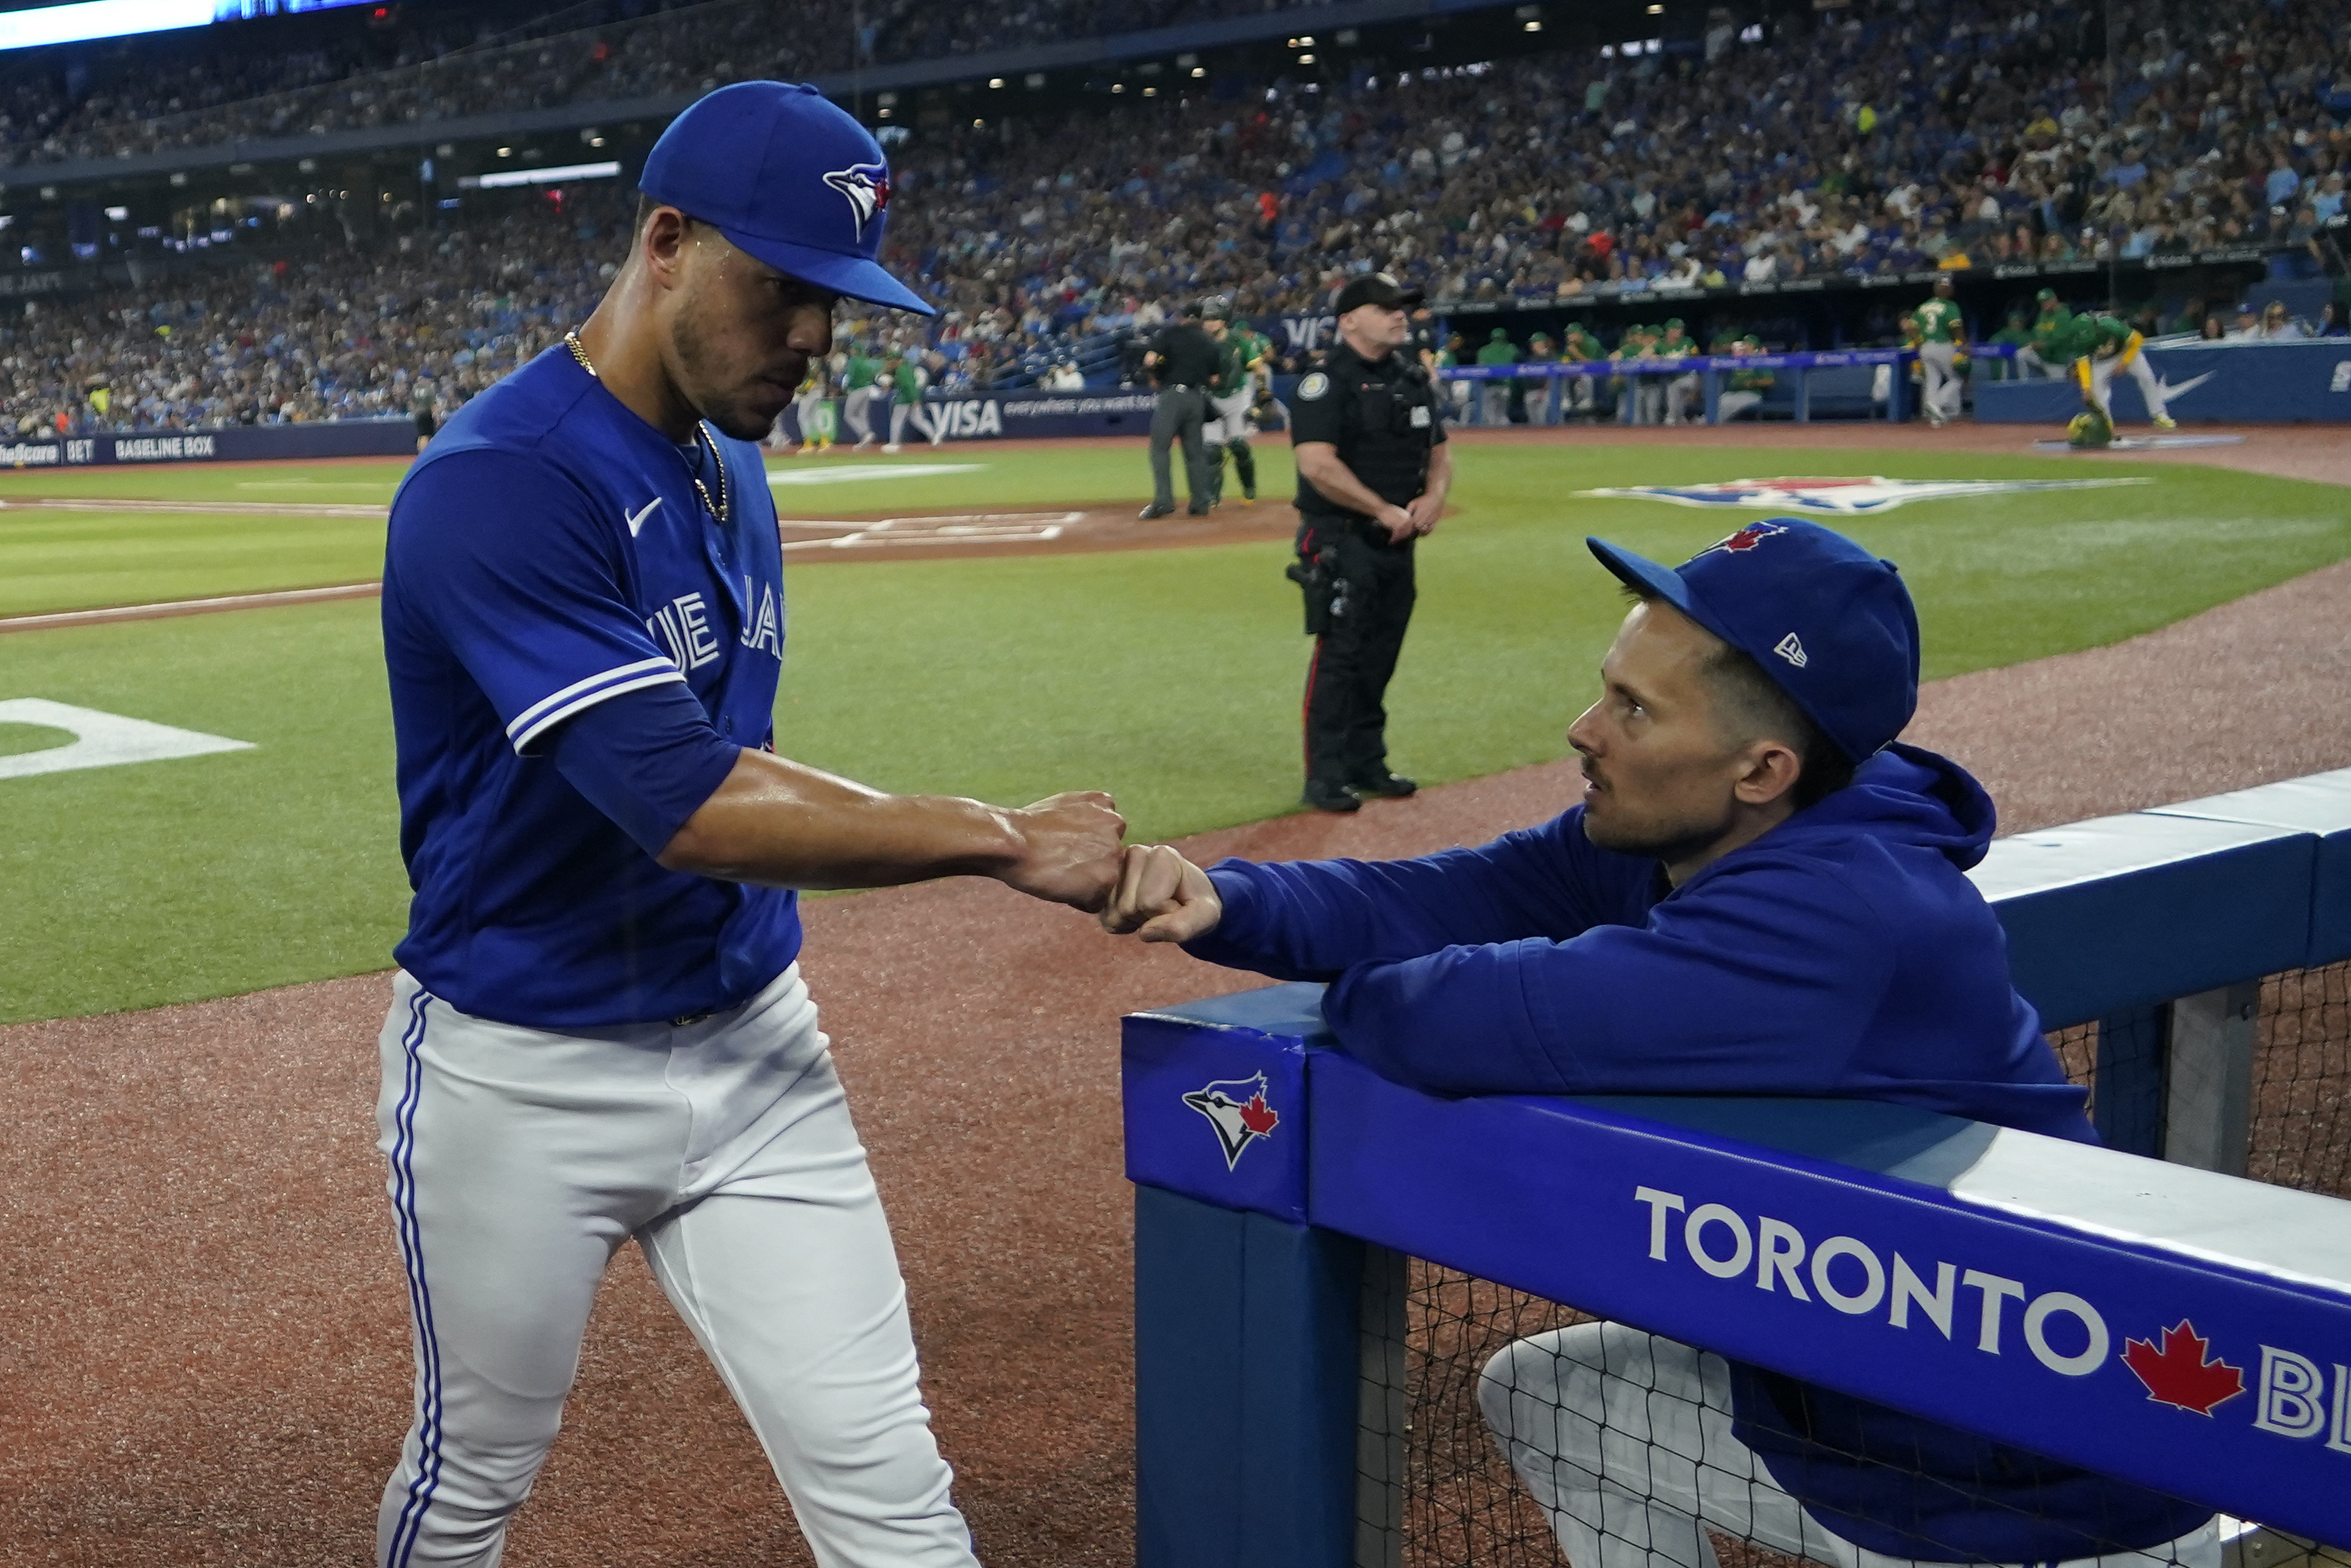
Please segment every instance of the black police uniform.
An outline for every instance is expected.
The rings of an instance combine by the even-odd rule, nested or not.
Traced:
[[[1301,473],[1298,484],[1297,578],[1307,590],[1308,630],[1318,634],[1306,687],[1304,725],[1308,800],[1320,804],[1351,788],[1403,793],[1386,766],[1384,691],[1395,670],[1416,598],[1413,538],[1395,543],[1382,526],[1324,497]],[[1291,402],[1292,444],[1326,443],[1362,485],[1393,505],[1405,506],[1425,491],[1432,448],[1447,440],[1430,377],[1416,358],[1400,351],[1367,362],[1342,340],[1299,384]]]
[[[1215,485],[1207,465],[1203,426],[1208,407],[1207,385],[1218,370],[1220,355],[1216,343],[1198,321],[1186,319],[1165,328],[1152,348],[1160,360],[1155,369],[1160,387],[1151,428],[1150,456],[1155,489],[1154,500],[1144,516],[1165,516],[1175,510],[1169,447],[1180,438],[1185,455],[1189,508],[1193,515],[1205,515],[1211,506]]]

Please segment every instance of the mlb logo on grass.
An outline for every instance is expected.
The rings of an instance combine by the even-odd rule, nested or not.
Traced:
[[[1997,481],[1915,480],[1866,475],[1863,476],[1784,476],[1690,485],[1609,487],[1578,492],[1583,497],[1608,498],[1646,498],[1702,509],[1752,507],[1830,517],[1867,515],[1890,510],[1914,501],[2147,484],[2153,481],[2140,476],[2073,480],[2006,480]]]

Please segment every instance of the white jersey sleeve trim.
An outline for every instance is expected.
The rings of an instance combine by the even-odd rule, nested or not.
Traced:
[[[525,753],[532,740],[558,723],[611,696],[670,681],[684,681],[684,674],[667,657],[658,657],[615,668],[576,683],[541,700],[517,716],[506,730],[517,753]]]

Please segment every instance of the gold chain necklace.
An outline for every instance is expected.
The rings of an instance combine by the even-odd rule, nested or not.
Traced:
[[[695,426],[698,451],[707,449],[718,477],[718,496],[715,504],[698,472],[689,469],[689,477],[705,509],[722,528],[727,524],[729,505],[725,465],[701,421]],[[574,329],[566,333],[563,341],[580,366],[593,378],[601,380]]]

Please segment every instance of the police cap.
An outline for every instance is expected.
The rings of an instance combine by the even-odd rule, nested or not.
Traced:
[[[1342,287],[1334,303],[1334,313],[1343,316],[1362,306],[1374,305],[1391,308],[1414,306],[1421,303],[1425,294],[1421,289],[1403,285],[1390,274],[1381,272],[1357,277]]]

